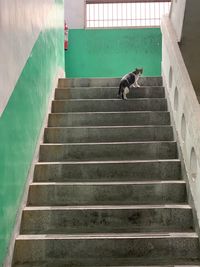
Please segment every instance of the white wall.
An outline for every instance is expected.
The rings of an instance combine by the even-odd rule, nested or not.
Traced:
[[[26,1],[22,0],[0,0],[0,117],[12,93],[18,79],[29,56],[34,44],[37,39],[40,32],[44,25],[47,14],[51,11],[53,0],[30,0]],[[40,6],[40,9],[37,7]]]
[[[70,30],[71,29],[82,29],[84,28],[85,14],[85,0],[65,0],[65,6],[64,4],[65,12],[65,19]]]
[[[187,70],[179,47],[177,43],[177,38],[176,33],[170,20],[167,17],[162,20],[162,34],[163,38],[162,43],[163,46],[162,51],[162,72],[164,84],[166,89],[169,107],[170,111],[171,111],[172,121],[175,127],[181,151],[186,172],[183,172],[189,188],[192,198],[191,204],[194,204],[194,208],[196,211],[197,218],[196,222],[198,227],[197,229],[200,233],[199,229],[200,221],[200,125],[199,121],[200,115],[200,107],[191,81]]]
[[[184,17],[185,11],[186,0],[173,0],[171,8],[170,17],[172,24],[177,36],[177,40],[180,41],[181,39],[182,30]]]

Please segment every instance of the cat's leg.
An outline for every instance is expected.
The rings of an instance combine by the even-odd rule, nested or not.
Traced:
[[[141,86],[136,82],[138,81],[135,81],[132,85],[132,87],[136,88]]]
[[[136,81],[136,86],[134,87],[140,87],[140,86]]]
[[[127,100],[127,96],[126,96],[129,92],[130,91],[128,87],[125,87],[123,93],[123,99],[126,100]]]
[[[137,82],[136,80],[132,86],[135,87],[133,88],[140,87],[140,86]]]
[[[140,86],[137,82],[139,78],[140,77],[137,77],[134,83],[134,87],[140,87]]]

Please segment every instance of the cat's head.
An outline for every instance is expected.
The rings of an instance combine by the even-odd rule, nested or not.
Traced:
[[[143,72],[143,68],[136,68],[133,72],[137,75],[141,76]]]

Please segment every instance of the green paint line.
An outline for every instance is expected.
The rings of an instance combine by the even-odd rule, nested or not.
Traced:
[[[28,60],[18,81],[10,99],[0,119],[0,177],[1,181],[0,200],[0,263],[4,263],[3,262],[15,222],[16,213],[19,207],[23,193],[24,186],[26,182],[28,173],[33,157],[38,137],[47,108],[50,92],[55,75],[58,67],[64,67],[63,29],[52,29],[41,32],[41,33],[31,53],[31,56]]]
[[[119,77],[132,70],[136,67],[143,67],[145,76],[161,76],[161,33],[159,28],[144,28],[142,29],[113,29],[83,30],[81,29],[69,31],[69,49],[65,52],[66,76],[69,77]]]

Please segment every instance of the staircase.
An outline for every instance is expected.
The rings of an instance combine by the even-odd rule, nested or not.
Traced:
[[[39,162],[35,166],[33,182],[30,186],[27,205],[23,212],[20,233],[16,240],[13,261],[13,266],[33,267],[96,266],[172,266],[176,265],[193,266],[200,266],[200,254],[198,237],[193,228],[192,208],[187,203],[186,183],[181,178],[181,163],[178,157],[177,145],[173,137],[173,130],[170,124],[170,115],[167,109],[167,104],[161,78],[141,78],[141,88],[136,88],[130,92],[128,102],[116,98],[119,79],[61,79],[55,93],[55,99],[52,103],[52,112],[49,116],[48,126],[44,132],[44,142],[40,148]]]

